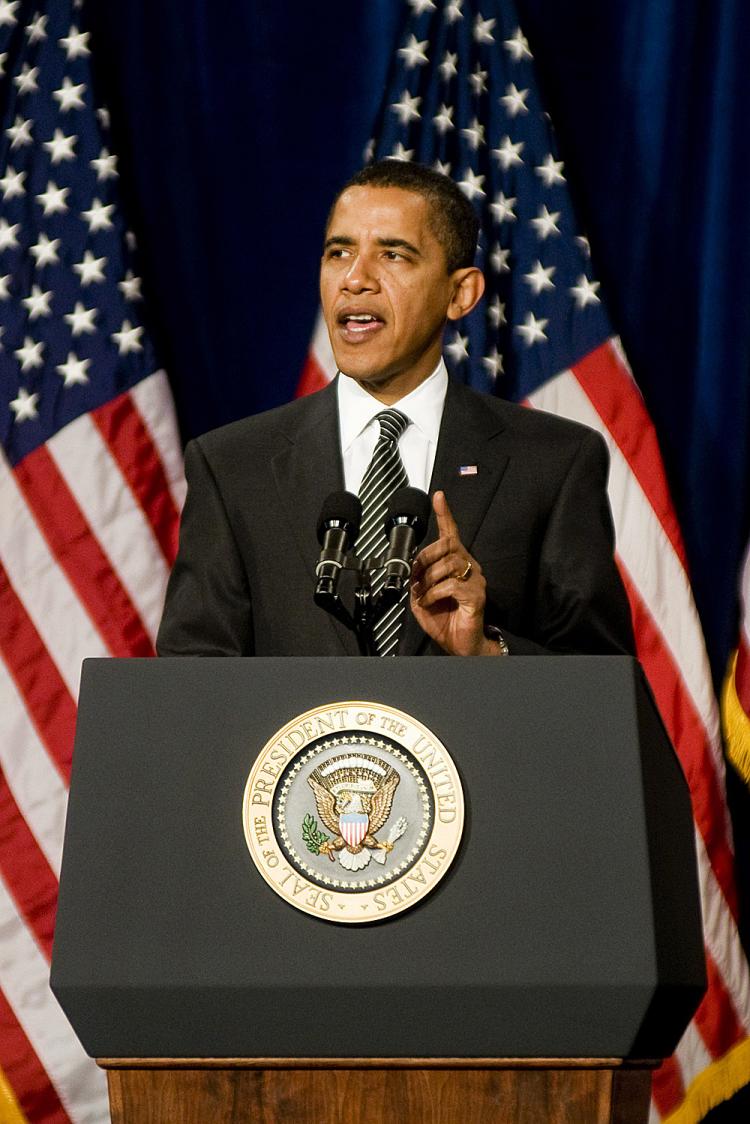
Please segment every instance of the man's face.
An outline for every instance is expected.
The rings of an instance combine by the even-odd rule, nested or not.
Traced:
[[[322,307],[338,368],[384,400],[396,401],[430,375],[440,359],[443,328],[456,287],[455,276],[447,273],[445,253],[429,225],[429,204],[421,195],[398,188],[358,186],[347,189],[337,202],[327,231],[320,276]]]

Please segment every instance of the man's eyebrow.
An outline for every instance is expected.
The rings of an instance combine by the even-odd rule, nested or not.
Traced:
[[[403,238],[379,238],[376,243],[383,248],[396,249],[404,249],[421,258],[421,253],[418,248]],[[355,246],[355,239],[349,236],[335,234],[328,237],[324,243],[324,251],[333,246]]]

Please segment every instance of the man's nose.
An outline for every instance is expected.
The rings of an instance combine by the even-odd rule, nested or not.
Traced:
[[[372,262],[368,255],[360,253],[353,258],[342,279],[342,287],[351,292],[359,292],[371,290],[377,288],[377,282]]]

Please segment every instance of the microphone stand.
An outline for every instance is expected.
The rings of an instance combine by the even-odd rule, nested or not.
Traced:
[[[359,654],[363,656],[378,656],[374,646],[373,629],[374,622],[381,616],[384,608],[384,590],[378,597],[377,601],[372,600],[371,577],[372,572],[383,567],[385,563],[385,555],[363,561],[353,554],[349,554],[342,560],[341,569],[351,570],[357,573],[357,583],[354,596],[354,609],[351,613],[343,603],[337,591],[335,593],[326,582],[319,582],[315,589],[314,602],[355,633],[359,649]],[[391,600],[386,595],[385,600]]]

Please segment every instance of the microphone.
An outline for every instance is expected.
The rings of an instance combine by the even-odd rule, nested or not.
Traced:
[[[425,536],[431,508],[429,496],[418,488],[404,487],[395,492],[390,501],[384,524],[385,533],[389,543],[385,556],[385,577],[382,592],[392,604],[398,600],[410,578],[414,553]]]
[[[317,538],[322,547],[316,569],[315,601],[319,598],[326,600],[336,598],[339,578],[348,552],[356,540],[359,533],[362,511],[360,499],[351,492],[343,491],[330,494],[324,502],[317,524]]]

